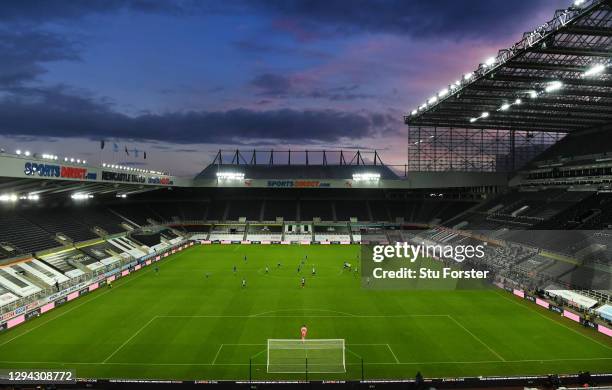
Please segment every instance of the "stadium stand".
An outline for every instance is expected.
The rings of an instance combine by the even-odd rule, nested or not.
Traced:
[[[301,200],[299,204],[299,208],[300,212],[299,219],[300,221],[309,222],[313,221],[315,217],[323,221],[334,221],[333,210],[332,202],[328,201],[314,200]]]
[[[275,221],[279,216],[285,220],[289,221],[293,221],[297,220],[297,203],[295,200],[277,199],[266,199],[264,206],[264,221]]]
[[[226,219],[232,221],[237,221],[243,217],[250,221],[259,221],[261,216],[262,201],[258,200],[250,199],[243,200],[234,200],[229,202],[228,210]]]
[[[349,228],[347,224],[314,224],[314,241],[321,242],[351,242],[351,233]]]
[[[6,243],[3,247],[14,249],[10,251],[3,249],[3,252],[9,257],[14,257],[11,255],[26,253],[31,253],[50,248],[62,246],[62,245],[53,239],[54,235],[44,230],[40,227],[11,211],[9,212],[5,211],[0,216],[0,226],[9,227],[0,229],[0,242]]]
[[[203,170],[195,179],[217,179],[217,173],[227,171],[236,171],[237,166],[246,177],[254,179],[267,179],[271,177],[281,180],[310,179],[342,179],[351,178],[354,173],[361,173],[364,169],[358,165],[302,165],[298,164],[286,165],[275,165],[263,164],[259,165],[247,164],[217,164],[213,163]],[[389,167],[380,165],[376,166],[370,165],[367,171],[379,173],[382,179],[398,179],[398,176]]]
[[[283,225],[261,224],[249,224],[248,227],[246,239],[252,241],[261,241],[278,242],[282,241],[283,237]]]
[[[367,201],[363,200],[343,200],[334,202],[337,221],[348,221],[352,218],[356,218],[360,221],[370,221],[371,219],[368,211],[369,209]]]

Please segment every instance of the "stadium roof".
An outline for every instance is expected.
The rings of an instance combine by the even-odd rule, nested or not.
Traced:
[[[259,151],[219,150],[213,162],[197,175],[195,179],[217,179],[218,172],[238,172],[251,179],[351,179],[353,175],[366,172],[379,174],[381,179],[396,180],[401,178],[382,162],[381,158],[377,151],[309,150]]]
[[[555,11],[554,18],[530,32],[524,33],[523,38],[510,48],[499,51],[496,57],[489,58],[473,72],[464,75],[405,116],[405,124],[416,127],[439,127],[539,131],[575,131],[612,123],[612,0],[576,0],[570,8]]]

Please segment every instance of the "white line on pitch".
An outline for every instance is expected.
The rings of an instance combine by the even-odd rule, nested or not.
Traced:
[[[497,360],[471,361],[440,361],[418,362],[402,362],[398,363],[392,362],[364,362],[365,365],[422,365],[445,364],[503,364],[545,362],[584,361],[607,361],[612,359],[608,357],[601,357],[599,358],[571,358],[549,359],[534,359],[512,360],[501,361]],[[129,362],[109,362],[105,363],[99,362],[69,362],[47,361],[0,361],[0,363],[7,364],[46,364],[69,365],[104,365],[147,366],[211,366],[211,363],[161,363]],[[218,366],[248,366],[250,363],[214,363]],[[252,363],[252,365],[261,366],[265,366],[265,363]],[[347,365],[359,365],[362,363],[347,363]]]
[[[217,351],[216,355],[215,355],[213,360],[211,364],[214,365],[215,365],[217,359],[220,353],[222,348],[223,348],[224,344],[221,344],[218,350]]]
[[[125,285],[131,281],[135,280],[148,273],[151,272],[152,268],[141,272],[137,275],[129,279],[123,283],[112,289],[108,289],[107,291],[100,293],[92,298],[85,301],[63,312],[58,315],[53,317],[48,320],[37,325],[25,331],[10,339],[0,343],[0,347],[1,347],[22,336],[36,329],[37,329],[46,324],[80,307],[121,287]],[[185,253],[183,252],[171,257],[168,261],[169,261]]]
[[[143,330],[153,322],[157,317],[156,315],[155,317],[153,317],[139,329],[129,338],[123,343],[114,351],[102,362],[105,363],[112,357],[128,343],[135,337]]]
[[[400,361],[399,360],[392,349],[389,344],[386,344],[387,347],[391,353],[394,358],[396,362],[396,364],[400,364]]]
[[[484,346],[497,357],[503,361],[507,361],[503,357],[487,344],[468,329],[464,326],[458,321],[450,315],[447,316],[456,324],[468,333],[476,340]]]
[[[522,307],[544,318],[581,336],[595,343],[608,349],[612,349],[612,347],[606,345],[570,327],[565,325],[559,321],[555,319],[549,317],[540,312],[539,312],[537,308],[533,308],[529,305],[525,305],[521,304],[514,300],[501,294],[496,291],[495,293],[501,297],[507,300],[520,307]]]

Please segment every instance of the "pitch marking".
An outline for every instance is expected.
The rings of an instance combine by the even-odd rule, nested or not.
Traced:
[[[505,363],[509,364],[518,363],[551,362],[576,361],[607,361],[612,359],[607,357],[599,358],[571,358],[549,359],[534,359],[512,360],[498,361],[500,360],[466,361],[439,361],[417,362],[402,362],[398,363],[392,362],[364,362],[364,365],[421,365],[444,364],[500,364]],[[113,365],[136,366],[212,366],[212,363],[156,363],[134,362],[70,362],[48,361],[0,361],[0,363],[7,364],[45,364],[68,365]],[[248,366],[250,363],[215,363],[216,366]],[[252,365],[259,366],[266,366],[266,363],[252,363]],[[347,363],[347,365],[359,365],[362,363]]]
[[[218,350],[217,351],[216,355],[215,355],[213,360],[211,364],[214,365],[215,365],[217,359],[224,345],[225,344],[221,344]]]
[[[578,331],[572,328],[565,325],[560,322],[541,313],[530,306],[521,304],[503,295],[496,291],[495,293],[501,297],[507,300],[520,307],[522,307],[548,320],[553,322],[558,325],[563,327],[583,337],[608,349],[612,349],[612,347],[606,345]]]
[[[484,346],[497,357],[502,361],[506,361],[503,357],[487,344],[459,322],[455,318],[450,315],[448,315],[448,319],[449,318],[456,324],[461,328],[471,335],[472,337]]]
[[[154,317],[153,317],[139,329],[130,337],[116,349],[101,363],[105,363],[120,350],[126,345],[143,330],[147,327],[157,318],[159,317],[156,316]]]

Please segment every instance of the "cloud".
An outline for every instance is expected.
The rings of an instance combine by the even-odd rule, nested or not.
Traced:
[[[283,75],[270,73],[265,73],[257,76],[249,83],[258,90],[258,94],[262,96],[279,98],[318,99],[326,99],[332,101],[348,101],[352,100],[373,98],[375,95],[362,93],[358,92],[360,86],[355,84],[335,87],[323,87],[313,86],[315,81],[297,77],[288,77]]]
[[[14,87],[35,79],[47,71],[41,64],[45,62],[64,60],[76,61],[80,59],[75,43],[53,33],[37,31],[19,32],[2,29],[0,33],[0,87]]]
[[[110,138],[134,139],[177,143],[236,144],[240,142],[281,140],[285,142],[324,142],[333,143],[345,139],[358,139],[366,137],[374,137],[402,128],[394,115],[365,112],[347,112],[328,109],[318,110],[300,110],[284,109],[261,111],[239,108],[223,111],[194,111],[130,116],[114,111],[110,103],[81,95],[66,87],[59,86],[52,88],[20,88],[0,99],[0,134],[7,136],[18,135],[53,137],[88,137],[92,139]]]
[[[261,0],[248,2],[255,8],[266,11],[277,18],[272,27],[295,36],[300,42],[327,36],[331,33],[351,34],[358,33],[389,33],[421,37],[450,38],[488,38],[483,33],[515,31],[517,20],[527,19],[543,7],[568,6],[561,0],[515,1],[497,0],[470,2],[451,0],[408,1],[404,0],[355,0],[348,3],[344,0],[331,0],[316,2],[305,0]]]
[[[251,82],[252,85],[259,89],[262,95],[274,96],[279,95],[285,95],[289,93],[292,88],[292,81],[287,77],[280,75],[267,73],[256,76]]]
[[[2,12],[0,12],[0,22],[40,22],[60,20],[71,20],[84,17],[91,14],[108,13],[118,12],[124,10],[149,13],[186,14],[195,8],[204,8],[203,4],[199,5],[194,1],[166,1],[144,0],[88,0],[84,1],[62,0],[49,1],[45,0],[28,0],[24,1],[8,1],[2,3]]]
[[[256,54],[261,55],[281,55],[290,57],[301,56],[306,58],[323,59],[330,58],[330,55],[321,50],[310,49],[298,46],[285,46],[269,44],[264,43],[259,40],[240,40],[232,43],[233,46],[241,52],[250,55]]]

